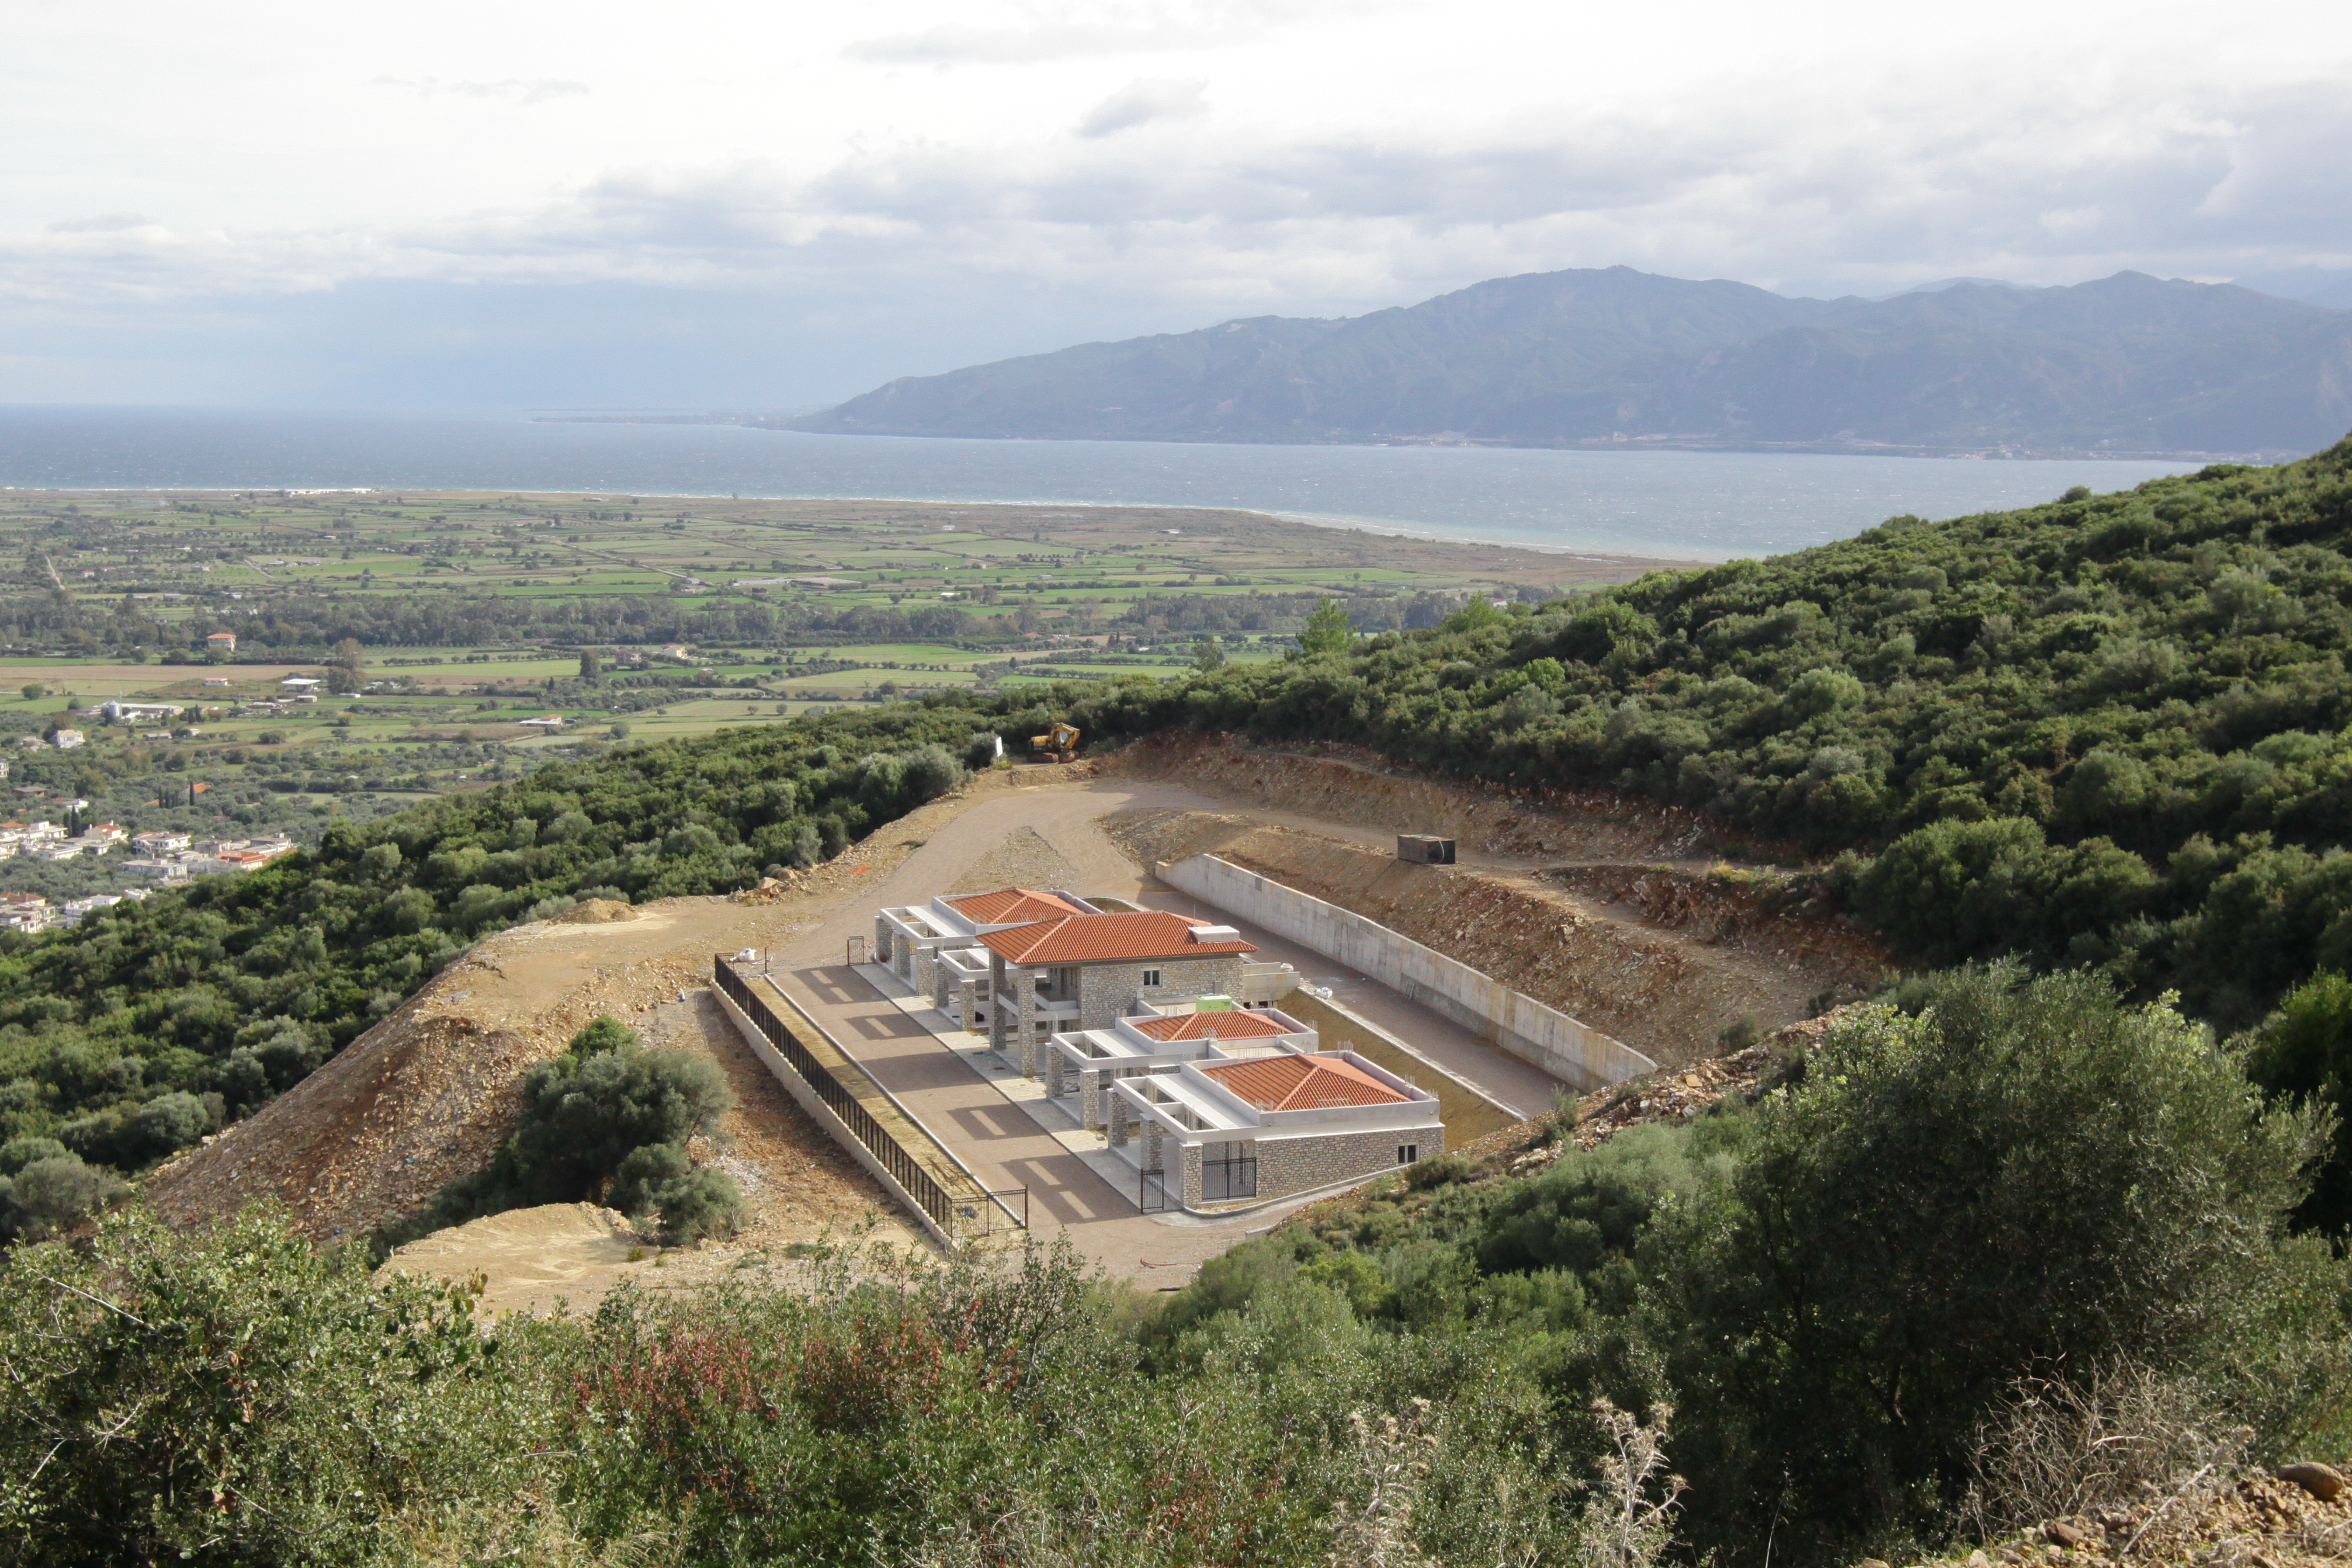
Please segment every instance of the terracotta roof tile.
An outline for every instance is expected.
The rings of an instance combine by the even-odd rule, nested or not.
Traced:
[[[1213,1034],[1222,1040],[1272,1037],[1290,1032],[1281,1022],[1261,1014],[1236,1009],[1129,1021],[1139,1033],[1161,1041],[1204,1038]]]
[[[1194,927],[1211,924],[1165,911],[1147,910],[1118,913],[1072,915],[982,934],[979,941],[1009,962],[1027,965],[1220,956],[1256,952],[1255,945],[1244,941],[1195,942],[1189,934]]]
[[[940,900],[975,924],[1008,924],[1045,920],[1082,912],[1071,903],[1049,893],[1016,887],[991,892],[954,896]]]
[[[1197,1069],[1260,1110],[1273,1111],[1411,1103],[1412,1099],[1342,1059],[1322,1055],[1288,1055],[1203,1067]]]

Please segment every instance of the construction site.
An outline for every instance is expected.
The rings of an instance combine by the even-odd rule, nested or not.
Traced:
[[[1024,758],[894,822],[826,863],[734,896],[584,904],[486,939],[292,1091],[156,1172],[146,1194],[167,1220],[197,1225],[271,1197],[320,1241],[360,1239],[487,1163],[516,1119],[522,1076],[598,1015],[622,1018],[655,1045],[709,1056],[735,1090],[724,1124],[690,1152],[736,1177],[750,1219],[733,1237],[666,1249],[590,1204],[510,1211],[410,1242],[387,1266],[483,1280],[482,1311],[585,1310],[619,1281],[678,1289],[741,1270],[790,1275],[815,1246],[852,1241],[933,1249],[1062,1237],[1103,1269],[1150,1289],[1181,1287],[1202,1262],[1311,1202],[1627,1082],[1717,1084],[1732,1052],[1862,994],[1885,973],[1886,956],[1854,929],[1806,903],[1789,872],[1723,861],[1695,817],[1612,800],[1535,799],[1411,777],[1360,754],[1254,749],[1206,735],[1153,741],[1086,762],[1055,732]]]

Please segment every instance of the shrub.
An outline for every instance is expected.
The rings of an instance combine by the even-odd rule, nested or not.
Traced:
[[[745,1209],[740,1188],[731,1174],[705,1165],[658,1184],[651,1193],[653,1207],[659,1213],[666,1234],[675,1244],[688,1245],[705,1237],[731,1236],[741,1225]]]
[[[642,1039],[634,1029],[612,1016],[600,1015],[577,1033],[568,1044],[567,1050],[572,1057],[584,1058],[591,1056],[640,1047]]]
[[[528,1454],[531,1415],[502,1399],[494,1363],[457,1290],[402,1277],[374,1283],[359,1258],[322,1256],[274,1216],[249,1215],[183,1237],[136,1214],[104,1221],[91,1245],[23,1247],[0,1262],[0,1451],[14,1455],[0,1499],[0,1528],[17,1542],[10,1560],[29,1564],[182,1562],[341,1565],[391,1562],[386,1527],[403,1511],[475,1490],[493,1498],[528,1486],[538,1467]]]
[[[8,1177],[0,1177],[0,1239],[37,1241],[80,1222],[128,1192],[127,1185],[107,1170],[87,1164],[78,1155],[62,1152],[32,1159]]]
[[[2245,1065],[2252,1079],[2274,1099],[2314,1105],[2328,1112],[2334,1127],[2330,1149],[2296,1215],[2297,1223],[2339,1237],[2352,1233],[2352,981],[2337,971],[2324,971],[2289,994],[2258,1031]]]
[[[2014,968],[1950,973],[1927,984],[1918,1016],[1869,1008],[1830,1033],[1804,1081],[1759,1109],[1751,1148],[1738,1172],[1643,1244],[1662,1262],[1654,1322],[1682,1401],[1703,1544],[1758,1540],[1776,1524],[1784,1549],[1816,1557],[1923,1525],[1953,1503],[1969,1473],[1968,1435],[2017,1379],[2042,1369],[2123,1362],[2210,1381],[2272,1445],[2294,1437],[2313,1416],[2315,1370],[2343,1330],[2332,1302],[2346,1276],[2322,1247],[2284,1241],[2283,1226],[2322,1137],[2316,1116],[2263,1104],[2227,1055],[2168,1005],[2124,1006],[2105,982],[2076,973],[2024,982]]]

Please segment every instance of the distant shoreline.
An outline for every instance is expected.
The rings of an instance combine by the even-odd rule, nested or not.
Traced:
[[[1529,553],[1643,571],[1696,569],[1720,563],[1717,558],[1700,555],[1664,555],[1470,536],[1408,523],[1282,510],[1139,502],[950,500],[911,496],[809,496],[638,491],[629,494],[510,488],[210,486],[206,487],[34,487],[0,485],[0,493],[22,495],[50,494],[96,498],[113,496],[158,500],[177,497],[348,495],[383,498],[411,503],[420,500],[476,500],[499,499],[572,504],[611,502],[632,504],[740,500],[908,506],[1010,512],[1049,507],[1063,512],[1150,512],[1204,519],[1255,519],[1468,548]]]
[[[2151,449],[2125,450],[1986,445],[1939,447],[1852,442],[1744,442],[1696,436],[1638,436],[1623,439],[1580,438],[1539,442],[1435,436],[1276,437],[1125,434],[989,435],[881,429],[808,432],[771,415],[532,415],[531,424],[713,426],[763,430],[781,434],[902,439],[1003,442],[1097,442],[1143,445],[1263,447],[1267,447],[1470,449],[1639,453],[1659,451],[1916,458],[1969,461],[2083,461],[2279,464],[2312,455],[2281,448],[2247,452]]]

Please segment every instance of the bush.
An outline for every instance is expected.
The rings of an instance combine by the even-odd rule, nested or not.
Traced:
[[[32,1159],[8,1177],[0,1177],[0,1239],[37,1241],[79,1223],[127,1193],[128,1186],[110,1172],[85,1163],[78,1155],[61,1152]]]
[[[659,1207],[658,1191],[667,1184],[684,1177],[693,1167],[682,1146],[667,1143],[645,1145],[631,1152],[616,1168],[607,1198],[608,1205],[634,1218],[644,1216]]]
[[[0,1264],[0,1450],[14,1456],[0,1500],[0,1528],[17,1542],[10,1560],[28,1564],[165,1563],[358,1564],[395,1561],[387,1528],[404,1510],[477,1489],[490,1497],[528,1486],[530,1416],[499,1402],[488,1349],[457,1290],[404,1278],[372,1282],[361,1258],[323,1257],[275,1217],[248,1216],[184,1237],[135,1214],[105,1221],[90,1247],[21,1247]]]
[[[1925,1526],[1954,1503],[1969,1470],[1968,1436],[2020,1376],[2123,1361],[2209,1382],[2273,1446],[2307,1429],[2317,1368],[2343,1334],[2333,1302],[2346,1272],[2319,1247],[2284,1240],[2284,1225],[2323,1136],[2315,1115],[2263,1104],[2229,1057],[2169,1006],[2125,1007],[2105,983],[2076,973],[2024,982],[2013,968],[1949,973],[1927,984],[1919,1016],[1870,1008],[1829,1034],[1803,1082],[1759,1109],[1752,1147],[1737,1173],[1643,1243],[1662,1263],[1653,1325],[1679,1392],[1702,1545],[1756,1541],[1776,1527],[1783,1549],[1817,1558]]]
[[[683,1145],[693,1134],[712,1132],[734,1101],[723,1074],[713,1062],[687,1053],[645,1049],[635,1032],[611,1016],[599,1016],[575,1035],[564,1055],[531,1069],[523,1079],[521,1117],[488,1167],[447,1185],[425,1209],[381,1228],[371,1240],[377,1256],[433,1230],[508,1209],[553,1203],[606,1201],[634,1215],[660,1209],[673,1230],[688,1214],[710,1235],[730,1223],[740,1199],[730,1178],[706,1183],[688,1169]]]
[[[612,1016],[600,1015],[576,1034],[567,1045],[568,1055],[581,1058],[612,1052],[639,1048],[642,1044],[641,1038],[634,1029]]]
[[[733,1100],[719,1068],[704,1058],[678,1052],[617,1047],[583,1056],[569,1055],[533,1069],[524,1079],[521,1120],[492,1168],[493,1183],[509,1194],[499,1207],[596,1198],[630,1152],[649,1144],[682,1143],[693,1132],[712,1131]]]
[[[745,1207],[739,1185],[730,1173],[705,1165],[667,1181],[652,1190],[652,1206],[659,1213],[666,1234],[674,1244],[688,1245],[704,1238],[732,1236],[743,1221]]]
[[[2337,971],[2324,971],[2289,994],[2258,1032],[2245,1062],[2250,1078],[2273,1098],[2324,1109],[2333,1121],[2330,1152],[2315,1174],[2311,1191],[2295,1213],[2297,1223],[2339,1238],[2352,1234],[2352,981]]]

